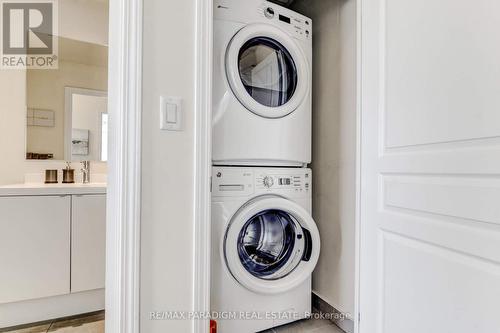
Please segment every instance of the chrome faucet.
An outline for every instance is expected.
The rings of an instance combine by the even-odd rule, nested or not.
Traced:
[[[90,161],[81,161],[82,165],[82,170],[81,168],[82,174],[82,180],[83,184],[91,183],[90,182]]]

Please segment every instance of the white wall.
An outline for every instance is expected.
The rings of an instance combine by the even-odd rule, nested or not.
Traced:
[[[190,332],[192,322],[180,320],[149,320],[150,311],[189,311],[193,306],[193,264],[194,186],[193,182],[194,168],[194,101],[195,81],[194,83],[196,9],[194,0],[176,1],[150,0],[144,2],[143,63],[143,100],[142,189],[141,250],[141,283],[140,318],[141,332],[155,333],[172,332]],[[160,95],[182,96],[184,103],[184,130],[179,132],[160,131],[159,126],[159,115]]]
[[[59,19],[59,36],[82,41],[103,45],[108,45],[108,1],[104,0],[63,0],[58,1]]]
[[[22,70],[0,70],[0,154],[1,158],[0,167],[0,185],[12,183],[18,183],[23,181],[25,175],[18,170],[22,170],[25,162],[25,138],[26,116],[26,71]]]
[[[318,265],[313,275],[313,291],[338,310],[354,315],[355,241],[356,122],[356,9],[354,0],[297,0],[293,9],[312,18],[313,24],[313,157],[312,165],[313,175],[313,215],[320,231],[322,243],[321,254]]]

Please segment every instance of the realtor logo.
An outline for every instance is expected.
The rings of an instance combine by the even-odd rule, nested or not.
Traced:
[[[22,68],[53,69],[57,68],[57,8],[57,4],[55,0],[32,0],[28,2],[16,0],[0,0],[1,5],[2,31],[2,49],[1,68],[10,68],[17,69]]]

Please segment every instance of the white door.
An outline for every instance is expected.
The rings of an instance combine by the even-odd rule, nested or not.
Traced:
[[[105,267],[106,245],[106,194],[98,195],[72,195],[72,233],[71,256],[71,292],[74,293],[84,291],[104,288],[105,284]]]
[[[360,327],[360,333],[500,333],[500,2],[488,0],[466,1],[458,0],[361,0],[362,29],[361,83],[362,99],[361,188]]]

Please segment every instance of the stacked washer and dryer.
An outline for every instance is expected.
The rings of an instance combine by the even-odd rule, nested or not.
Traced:
[[[249,333],[263,330],[307,317],[311,310],[311,275],[319,257],[320,239],[317,227],[311,215],[311,201],[312,173],[306,166],[311,160],[311,93],[312,23],[309,18],[267,1],[257,0],[214,0],[214,68],[213,123],[212,228],[211,310],[217,317],[218,333]]]

